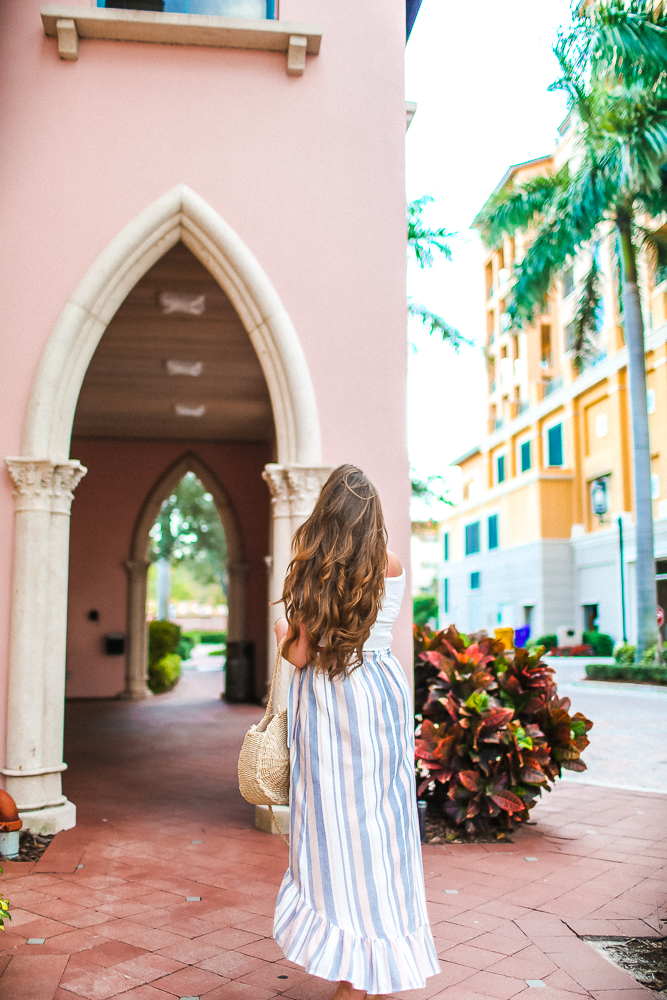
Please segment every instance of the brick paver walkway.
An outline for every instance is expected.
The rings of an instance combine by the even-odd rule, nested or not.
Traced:
[[[255,707],[227,707],[214,697],[215,676],[186,679],[176,694],[138,705],[87,702],[69,706],[66,791],[79,807],[80,826],[57,837],[38,864],[7,863],[3,887],[11,899],[14,920],[0,943],[1,1000],[100,1000],[120,996],[127,1000],[172,1000],[176,997],[204,997],[208,1000],[269,1000],[280,993],[291,1000],[328,1000],[335,986],[310,977],[284,959],[270,936],[276,892],[286,864],[286,849],[280,839],[252,829],[252,809],[239,798],[235,777],[236,754],[242,734],[259,713]],[[476,1000],[481,997],[505,1000],[539,991],[535,1000],[633,1000],[654,995],[596,953],[581,935],[658,935],[667,897],[667,796],[563,783],[533,812],[537,822],[506,845],[466,845],[424,848],[427,895],[442,970],[423,990],[404,995],[419,1000]]]

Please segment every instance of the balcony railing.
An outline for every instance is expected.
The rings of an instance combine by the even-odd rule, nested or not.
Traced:
[[[545,397],[563,386],[563,376],[557,376],[550,379],[543,380],[544,392]]]
[[[108,8],[199,15],[211,15],[225,17],[234,17],[250,19],[275,19],[275,0],[112,0],[97,0],[97,7]]]

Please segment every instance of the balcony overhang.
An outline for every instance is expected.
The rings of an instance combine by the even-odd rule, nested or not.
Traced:
[[[303,74],[306,63],[306,55],[317,55],[320,48],[322,29],[319,25],[301,23],[182,14],[51,4],[40,8],[45,35],[58,38],[58,53],[61,59],[72,61],[78,59],[78,39],[97,39],[130,42],[137,42],[285,52],[287,75],[299,76]]]

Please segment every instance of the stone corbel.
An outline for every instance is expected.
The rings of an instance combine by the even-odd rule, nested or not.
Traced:
[[[58,44],[58,54],[61,59],[68,61],[74,61],[78,60],[78,34],[75,21],[70,18],[58,18],[56,21],[56,28]]]
[[[306,55],[308,43],[307,36],[291,35],[289,39],[287,53],[287,74],[291,76],[299,76],[303,75],[306,64]]]

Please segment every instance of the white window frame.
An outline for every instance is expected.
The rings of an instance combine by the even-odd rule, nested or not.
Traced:
[[[565,416],[563,415],[551,420],[543,425],[542,430],[543,466],[545,470],[558,468],[563,469],[568,468],[567,459],[568,459],[565,434]],[[550,429],[558,425],[559,423],[562,428],[561,434],[562,448],[562,458],[563,460],[561,465],[550,465],[549,460],[548,433]]]

